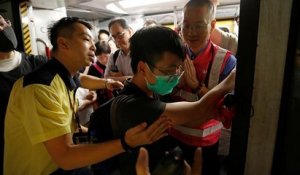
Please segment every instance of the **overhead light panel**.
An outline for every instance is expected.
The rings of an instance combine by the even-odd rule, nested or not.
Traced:
[[[163,3],[175,1],[177,0],[122,0],[118,2],[120,3],[119,4],[124,8],[131,8],[144,6]]]
[[[121,14],[127,14],[127,12],[126,12],[120,8],[118,7],[113,3],[108,3],[110,4],[106,5],[106,9],[107,9],[113,12]]]

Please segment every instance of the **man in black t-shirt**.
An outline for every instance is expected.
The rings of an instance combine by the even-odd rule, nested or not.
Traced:
[[[120,136],[124,135],[126,130],[140,122],[145,121],[150,124],[158,118],[164,116],[172,120],[173,125],[184,125],[190,127],[196,126],[210,119],[214,116],[218,119],[223,120],[222,118],[217,118],[217,113],[214,112],[218,102],[224,95],[232,90],[234,86],[235,73],[234,72],[226,79],[212,90],[199,101],[190,103],[189,102],[167,103],[162,102],[158,99],[158,95],[165,95],[171,92],[173,88],[177,85],[181,77],[184,72],[181,66],[186,53],[184,45],[177,33],[170,29],[163,27],[153,27],[149,28],[144,28],[136,32],[130,39],[130,55],[132,59],[131,65],[134,75],[131,82],[127,84],[121,94],[114,101],[112,105],[111,112],[112,127],[116,136]],[[166,151],[173,147],[171,138],[164,138],[157,142],[146,147],[149,152],[150,158],[150,171],[154,168],[156,163],[160,160]],[[122,175],[131,175],[135,174],[135,164],[139,148],[131,149],[131,153],[124,153],[119,156],[120,169]]]

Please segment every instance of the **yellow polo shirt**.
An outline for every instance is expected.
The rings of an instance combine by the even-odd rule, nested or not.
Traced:
[[[68,74],[67,70],[56,60],[51,59],[45,66],[33,73],[20,79],[15,83],[11,93],[7,110],[5,121],[5,138],[4,161],[4,175],[22,175],[26,174],[31,175],[48,175],[55,171],[58,167],[48,153],[43,143],[48,140],[70,133],[74,130],[75,124],[72,115],[72,108],[70,107],[69,94],[71,99],[71,105],[74,101],[72,79]]]

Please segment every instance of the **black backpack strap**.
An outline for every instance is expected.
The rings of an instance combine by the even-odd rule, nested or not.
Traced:
[[[113,62],[115,66],[115,64],[117,59],[120,51],[120,49],[116,50],[113,54]]]

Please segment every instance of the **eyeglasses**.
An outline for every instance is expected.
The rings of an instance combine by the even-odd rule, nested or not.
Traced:
[[[199,31],[203,31],[201,30],[207,29],[208,23],[204,23],[190,24],[183,23],[182,26],[183,31],[187,31],[189,30],[198,32]]]
[[[147,63],[149,66],[153,68],[158,70],[160,72],[166,76],[168,76],[167,82],[171,82],[172,81],[176,78],[178,77],[178,79],[180,79],[184,72],[184,70],[182,66],[182,65],[177,66],[175,72],[175,74],[171,73],[172,74],[168,73],[170,72],[164,71],[151,64]]]
[[[115,35],[113,35],[112,34],[111,39],[115,40],[118,39],[123,39],[125,34],[125,31],[121,32],[120,32]]]

